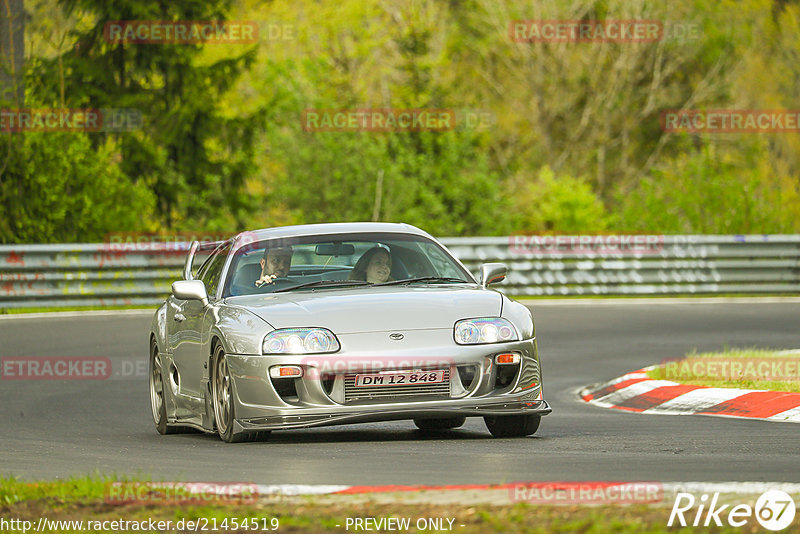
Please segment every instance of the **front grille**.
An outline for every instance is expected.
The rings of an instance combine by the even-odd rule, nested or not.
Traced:
[[[345,375],[344,389],[345,397],[345,403],[364,400],[384,400],[390,402],[395,399],[399,401],[408,400],[409,397],[429,397],[450,398],[450,370],[444,370],[444,382],[429,384],[409,384],[405,385],[355,387],[356,374]]]

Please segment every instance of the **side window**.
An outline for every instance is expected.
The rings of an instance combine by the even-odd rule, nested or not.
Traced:
[[[213,299],[217,292],[223,268],[232,244],[227,242],[216,249],[201,270],[199,274],[200,279],[204,282],[209,297]]]

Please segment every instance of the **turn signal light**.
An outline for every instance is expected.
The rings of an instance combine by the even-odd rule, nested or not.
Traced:
[[[495,360],[496,364],[500,365],[504,365],[517,364],[520,362],[520,358],[519,354],[513,353],[505,353],[496,355]]]
[[[273,378],[295,378],[303,376],[303,369],[298,366],[275,366],[270,369],[270,376]]]

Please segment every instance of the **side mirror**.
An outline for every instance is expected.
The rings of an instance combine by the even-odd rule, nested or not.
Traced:
[[[486,287],[492,284],[500,282],[504,280],[507,274],[508,269],[506,265],[502,263],[486,263],[481,265],[480,269],[481,277],[481,286]]]
[[[208,303],[208,297],[204,283],[202,280],[179,280],[172,283],[172,292],[175,297],[182,300],[199,300],[205,307]]]

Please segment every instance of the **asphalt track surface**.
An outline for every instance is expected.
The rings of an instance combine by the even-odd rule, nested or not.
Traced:
[[[533,304],[544,374],[544,393],[553,408],[534,437],[519,439],[491,439],[481,419],[471,418],[463,428],[431,437],[420,434],[409,421],[274,432],[268,442],[227,445],[213,435],[193,434],[161,436],[155,431],[150,413],[146,371],[136,372],[134,361],[146,362],[149,314],[0,319],[0,356],[108,356],[117,369],[133,376],[101,381],[0,381],[0,474],[42,479],[99,473],[151,476],[156,480],[253,482],[267,484],[350,484],[355,485],[496,483],[539,480],[758,481],[800,482],[797,466],[800,425],[697,416],[644,415],[594,407],[577,400],[576,389],[696,349],[702,351],[747,346],[790,349],[800,347],[800,302],[625,304],[608,303],[541,305]]]

